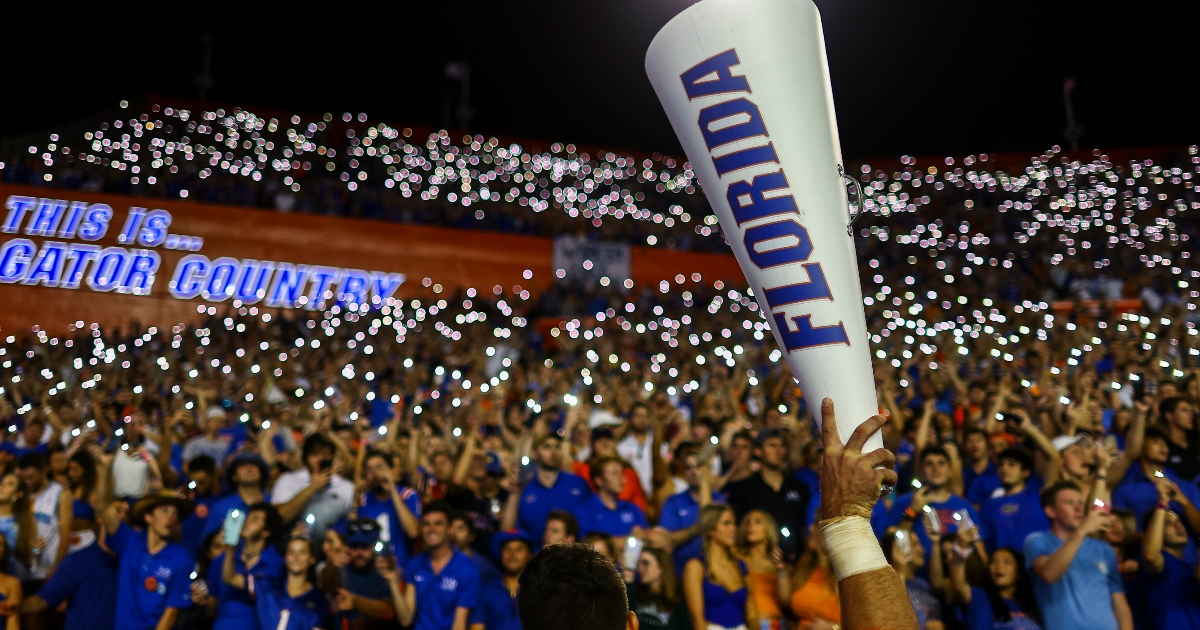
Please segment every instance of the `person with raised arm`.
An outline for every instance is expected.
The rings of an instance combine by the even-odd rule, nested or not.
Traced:
[[[1188,533],[1179,515],[1168,508],[1171,498],[1171,485],[1162,477],[1155,482],[1158,493],[1158,504],[1147,518],[1142,545],[1142,568],[1144,573],[1147,610],[1151,618],[1153,630],[1200,630],[1200,583],[1194,566],[1189,566],[1185,551],[1188,541]]]
[[[898,478],[894,470],[895,455],[883,448],[864,454],[862,448],[870,436],[888,421],[881,415],[872,416],[858,427],[844,445],[838,433],[833,400],[826,398],[822,402],[822,432],[824,447],[820,480],[822,520],[819,529],[838,581],[843,630],[915,630],[918,626],[904,583],[887,561],[871,527],[870,518],[883,487],[896,485]]]

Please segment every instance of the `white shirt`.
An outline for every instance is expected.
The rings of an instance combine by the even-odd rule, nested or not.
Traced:
[[[39,554],[34,556],[30,573],[31,579],[45,579],[49,570],[55,565],[61,537],[61,525],[59,515],[59,502],[64,489],[59,483],[51,481],[41,492],[34,497],[33,506],[37,535],[46,541],[46,546]]]
[[[304,519],[311,514],[315,521],[309,526],[311,539],[321,540],[326,529],[348,514],[352,504],[354,492],[353,483],[342,477],[334,475],[331,480],[330,485],[314,494],[309,500],[299,518]],[[311,484],[311,474],[306,468],[280,475],[271,493],[271,504],[278,505],[289,502]]]
[[[646,496],[653,496],[653,468],[652,449],[654,445],[653,434],[647,432],[644,442],[640,442],[631,431],[627,436],[617,444],[616,449],[619,455],[629,463],[638,476]]]

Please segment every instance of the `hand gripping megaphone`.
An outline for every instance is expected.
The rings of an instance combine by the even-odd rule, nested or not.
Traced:
[[[646,71],[732,248],[817,421],[821,423],[820,402],[827,396],[836,403],[839,436],[845,443],[857,426],[878,412],[857,263],[850,227],[855,217],[849,203],[842,165],[820,17],[811,0],[704,0],[677,15],[656,35],[646,55]],[[866,444],[864,452],[883,447],[878,431]]]

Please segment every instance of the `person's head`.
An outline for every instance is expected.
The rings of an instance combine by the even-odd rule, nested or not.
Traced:
[[[783,468],[786,460],[786,447],[782,438],[782,433],[776,429],[763,429],[758,435],[755,442],[756,446],[755,452],[764,468],[777,471]]]
[[[440,449],[434,453],[431,459],[431,469],[434,478],[440,482],[445,483],[449,482],[452,478],[455,464],[455,458],[453,452],[447,449]]]
[[[747,431],[739,431],[732,436],[730,450],[731,463],[747,462],[750,461],[754,453],[754,439],[751,433]]]
[[[40,491],[47,484],[48,461],[46,455],[39,452],[32,452],[22,455],[17,461],[16,472],[34,494]]]
[[[40,444],[44,434],[45,426],[44,421],[39,418],[33,418],[25,422],[23,433],[26,446],[31,447]]]
[[[566,510],[554,509],[548,513],[542,541],[543,546],[564,543],[574,543],[579,532],[579,524],[575,516]]]
[[[306,537],[294,537],[289,540],[286,548],[284,561],[288,574],[297,576],[306,575],[310,582],[314,582],[313,569],[316,563],[316,554],[311,540]]]
[[[9,473],[0,478],[0,505],[13,505],[16,514],[16,502],[24,499],[26,505],[28,505],[28,489],[26,484],[18,475]]]
[[[186,472],[191,481],[188,487],[200,495],[216,494],[220,489],[220,481],[216,461],[209,455],[200,455],[191,459],[185,464]],[[191,483],[196,484],[191,487]]]
[[[241,533],[242,539],[250,543],[264,542],[269,545],[283,532],[284,522],[276,507],[268,503],[263,502],[248,506]]]
[[[325,533],[321,543],[321,555],[327,559],[333,559],[337,558],[346,552],[345,538],[340,532],[332,528],[328,528]]]
[[[892,566],[898,569],[907,568],[915,570],[924,566],[925,562],[924,549],[920,539],[909,529],[892,529],[887,532],[880,542],[884,555]]]
[[[1169,455],[1169,443],[1167,435],[1162,431],[1156,427],[1150,427],[1145,430],[1143,446],[1141,456],[1143,462],[1157,466],[1161,468],[1167,463]]]
[[[1000,547],[992,555],[988,565],[988,575],[989,579],[985,585],[984,591],[990,602],[996,623],[1005,625],[1012,620],[1012,613],[1004,601],[1006,597],[1017,601],[1024,615],[1037,623],[1041,620],[1037,602],[1029,579],[1024,569],[1024,555],[1018,551],[1007,547]]]
[[[379,525],[375,520],[361,517],[349,522],[346,528],[345,545],[348,552],[349,565],[354,569],[360,571],[372,571],[379,541]]]
[[[680,588],[671,555],[663,549],[648,547],[643,550],[638,559],[636,567],[637,582],[646,590],[657,595],[658,599],[669,605],[664,608],[671,609],[681,598]]]
[[[615,435],[613,431],[609,426],[601,425],[591,430],[590,441],[593,456],[600,458],[616,456],[616,446]]]
[[[1126,541],[1127,531],[1124,518],[1122,513],[1114,510],[1109,514],[1108,521],[1108,526],[1104,538],[1107,542],[1115,548],[1123,546]]]
[[[993,584],[998,588],[1003,589],[1014,585],[1022,578],[1023,564],[1020,557],[1021,553],[1006,547],[995,550],[989,562],[989,573]]]
[[[744,552],[757,545],[764,545],[768,556],[778,545],[779,530],[775,521],[770,514],[762,510],[752,510],[743,517],[737,532],[737,547]]]
[[[170,539],[180,521],[180,514],[179,503],[172,501],[161,501],[163,502],[152,503],[147,507],[141,510],[138,524],[145,526],[146,530],[161,539]]]
[[[987,396],[987,389],[983,382],[979,381],[973,381],[969,383],[967,391],[967,397],[970,404],[974,406],[979,406],[983,404]]]
[[[1042,492],[1040,497],[1042,506],[1046,516],[1051,522],[1055,526],[1066,532],[1073,532],[1083,523],[1085,508],[1085,500],[1079,485],[1070,480],[1063,480],[1046,487]]]
[[[1052,441],[1054,445],[1061,455],[1063,469],[1070,478],[1083,480],[1088,478],[1092,473],[1091,467],[1095,460],[1095,449],[1089,434],[1079,434],[1075,436],[1059,436]]]
[[[559,630],[564,627],[573,630],[638,630],[637,616],[630,612],[625,584],[611,560],[583,544],[561,544],[543,548],[529,563],[521,575],[519,585],[518,612],[524,630]]]
[[[1032,456],[1023,449],[1014,447],[1001,452],[997,469],[997,474],[1004,490],[1011,490],[1024,484],[1032,473],[1033,463]]]
[[[651,425],[651,409],[646,403],[638,401],[631,406],[629,412],[629,426],[632,431],[639,434],[643,434],[649,430]]]
[[[561,438],[555,433],[549,433],[540,437],[537,441],[535,447],[536,461],[540,469],[549,470],[558,470],[561,466]]]
[[[252,452],[242,452],[232,458],[227,467],[227,477],[236,488],[250,491],[254,489],[265,490],[269,482],[269,468],[265,461],[262,457]]]
[[[449,532],[451,540],[455,547],[462,551],[468,551],[476,538],[476,532],[470,517],[466,512],[456,511],[451,514]]]
[[[227,416],[226,411],[221,405],[210,405],[205,412],[205,418],[203,426],[205,432],[208,436],[212,437],[216,436],[225,425]]]
[[[1187,545],[1189,536],[1186,527],[1178,514],[1171,510],[1166,510],[1163,533],[1163,545],[1176,550],[1181,549]],[[1157,510],[1149,510],[1143,519],[1143,532],[1148,530]]]
[[[986,432],[982,428],[974,427],[967,430],[964,435],[964,441],[963,448],[964,454],[969,461],[978,461],[987,457],[988,451],[988,437]]]
[[[585,536],[580,542],[589,546],[615,564],[617,561],[615,544],[612,536],[601,532],[592,532]]]
[[[949,478],[950,468],[948,453],[940,446],[935,445],[924,448],[920,454],[920,476],[922,483],[934,489],[940,489],[946,486]]]
[[[623,491],[625,481],[624,474],[624,465],[620,459],[613,457],[604,457],[593,462],[590,471],[591,480],[599,493],[608,494],[615,498]]]
[[[371,451],[366,457],[364,463],[365,476],[368,487],[374,490],[386,490],[386,482],[390,477],[392,469],[392,463],[390,457],[383,453],[378,451]]]
[[[713,547],[719,547],[731,553],[736,543],[737,527],[733,510],[725,505],[711,504],[702,508],[697,521],[701,538],[706,549]]]
[[[69,458],[67,466],[67,474],[69,482],[72,488],[81,488],[86,496],[95,488],[97,477],[95,461],[91,454],[85,449],[79,449]]]
[[[420,523],[422,540],[427,550],[437,550],[452,542],[450,538],[450,526],[454,513],[453,508],[447,503],[440,501],[435,501],[425,507]]]
[[[314,433],[306,438],[302,446],[302,455],[303,463],[310,472],[315,472],[328,465],[323,462],[332,462],[336,449],[332,441],[322,433]]]
[[[516,530],[511,530],[497,533],[493,543],[493,547],[499,560],[501,570],[506,576],[515,577],[520,575],[532,556],[532,540],[523,532]]]

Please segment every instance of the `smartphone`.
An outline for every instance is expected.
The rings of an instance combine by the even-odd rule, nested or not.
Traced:
[[[701,450],[698,454],[698,462],[702,464],[710,462],[719,446],[719,442],[717,436],[712,436],[709,442]]]
[[[318,471],[322,471],[331,470],[333,463],[333,459],[324,459],[319,462],[318,467]]]
[[[1098,498],[1095,499],[1093,504],[1096,511],[1107,514],[1111,513],[1111,506],[1102,500]]]
[[[223,526],[222,543],[228,546],[237,546],[240,538],[240,534],[245,521],[246,515],[242,510],[235,509],[227,512]]]
[[[638,559],[644,547],[644,542],[631,536],[629,537],[623,553],[623,568],[632,569],[636,567]]]
[[[904,530],[898,530],[895,534],[895,546],[906,556],[910,556],[912,552],[911,542],[908,538],[908,533]]]
[[[930,506],[926,505],[923,508],[925,518],[928,523],[931,530],[937,535],[941,535],[941,524],[939,516],[937,514]]]
[[[959,530],[974,528],[974,535],[975,539],[979,539],[979,534],[978,529],[968,511],[964,510],[957,510],[954,514],[954,518],[958,525]]]

